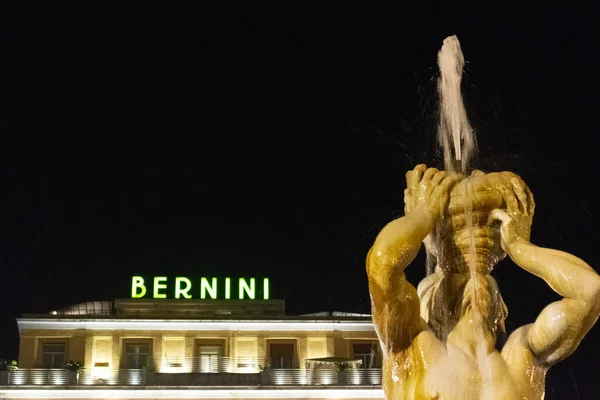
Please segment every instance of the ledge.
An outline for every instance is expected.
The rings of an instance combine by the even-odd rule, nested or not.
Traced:
[[[57,388],[52,386],[43,387],[37,386],[22,387],[8,386],[0,388],[0,399],[137,399],[229,399],[233,398],[242,399],[329,399],[333,398],[344,399],[384,399],[383,390],[379,387],[367,387],[329,386],[325,388],[290,386],[248,387],[244,388],[236,387],[180,387],[176,389],[165,387],[128,387],[120,386],[96,388],[83,388],[78,386]]]
[[[295,319],[290,320],[282,319],[240,320],[183,320],[151,319],[82,319],[62,318],[58,319],[48,318],[18,318],[17,322],[20,334],[23,329],[49,329],[72,330],[80,329],[95,330],[153,330],[162,331],[185,330],[205,331],[209,330],[228,331],[325,331],[333,330],[352,331],[375,331],[371,319],[357,319],[353,320],[335,319],[320,320],[316,319]]]

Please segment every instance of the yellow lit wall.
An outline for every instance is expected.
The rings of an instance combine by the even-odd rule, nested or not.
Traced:
[[[327,341],[325,337],[321,338],[307,338],[307,358],[309,359],[318,358],[322,358],[327,357]]]
[[[185,337],[162,337],[162,358],[160,368],[160,372],[180,372],[184,371],[186,372],[191,371],[192,365],[185,360]]]
[[[20,341],[18,365],[23,368],[33,368],[34,365],[37,341],[37,337],[26,336],[22,336]]]
[[[258,357],[258,343],[257,337],[235,337],[234,352],[233,372],[246,372],[250,373],[255,372],[259,372],[256,364],[255,363]]]
[[[112,355],[113,351],[113,336],[95,336],[92,340],[92,361],[90,371],[92,372],[92,376],[97,379],[102,379],[109,380],[112,374],[111,372],[114,367],[113,359]]]

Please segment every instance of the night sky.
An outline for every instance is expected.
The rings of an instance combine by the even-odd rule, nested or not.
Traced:
[[[531,242],[571,252],[600,269],[598,181],[600,32],[596,11],[563,4],[561,8],[510,6],[486,2],[478,9],[451,10],[431,2],[421,8],[359,6],[296,2],[220,2],[202,7],[141,2],[135,7],[86,2],[60,6],[51,1],[28,6],[23,2],[0,9],[0,30],[2,75],[0,121],[0,358],[16,357],[18,338],[15,319],[21,313],[45,312],[79,302],[129,297],[131,275],[271,277],[273,298],[285,299],[288,314],[331,310],[369,312],[370,305],[363,260],[380,228],[403,213],[404,172],[421,162],[442,168],[441,154],[435,142],[437,51],[446,35],[458,34],[467,62],[463,86],[467,111],[479,138],[476,166],[486,171],[510,170],[519,173],[535,193],[537,206]],[[600,327],[596,325],[573,356],[550,371],[547,399],[593,399],[600,393]],[[506,259],[494,272],[509,308],[508,332],[533,321],[543,307],[558,298],[542,280],[529,275]],[[406,271],[414,285],[425,273],[423,254]]]

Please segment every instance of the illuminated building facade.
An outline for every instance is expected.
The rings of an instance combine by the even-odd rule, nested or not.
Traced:
[[[285,316],[283,300],[265,300],[262,292],[253,299],[194,299],[183,296],[178,299],[140,298],[84,303],[43,315],[25,315],[17,320],[20,336],[18,369],[0,372],[0,398],[117,398],[121,399],[160,398],[178,399],[199,398],[287,399],[291,398],[382,399],[381,380],[381,358],[377,338],[369,315],[338,313],[323,313],[295,316]],[[65,369],[67,361],[78,361],[84,368],[77,371]],[[132,297],[141,292],[139,279]],[[246,294],[254,291],[249,283],[243,290]],[[207,281],[206,294],[213,288]],[[184,281],[180,289],[187,286]]]

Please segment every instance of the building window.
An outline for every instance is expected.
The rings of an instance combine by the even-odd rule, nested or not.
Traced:
[[[125,358],[126,368],[131,369],[141,369],[147,366],[147,359],[150,354],[150,348],[149,344],[141,344],[127,343],[125,346]]]
[[[213,372],[219,372],[220,368],[220,363],[223,352],[223,347],[219,345],[198,345],[199,365],[199,371],[202,372],[212,373]]]
[[[42,368],[62,368],[65,362],[65,343],[42,343]]]
[[[287,368],[292,368],[294,352],[294,344],[270,344],[269,350],[271,367],[276,369]]]
[[[360,368],[381,368],[381,359],[377,350],[377,345],[374,343],[364,343],[362,344],[353,344],[353,354],[354,358],[362,360],[362,365],[361,363]]]

